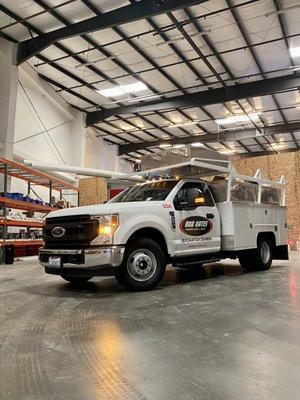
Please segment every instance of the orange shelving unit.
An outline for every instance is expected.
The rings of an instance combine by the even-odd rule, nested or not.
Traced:
[[[28,210],[38,212],[47,213],[51,211],[53,211],[54,207],[35,204],[23,201],[16,200],[0,196],[0,205],[5,203],[7,207],[10,208],[24,210],[24,206],[26,210]]]
[[[4,226],[4,225],[8,226],[23,227],[42,228],[44,224],[42,221],[38,221],[22,220],[7,219],[2,218],[1,220],[0,218],[0,226]]]
[[[25,211],[29,211],[41,213],[45,215],[57,208],[47,205],[37,204],[25,201],[17,200],[7,197],[7,186],[8,177],[13,177],[27,182],[27,195],[30,195],[33,186],[42,186],[49,189],[49,197],[46,202],[50,205],[53,191],[58,191],[61,199],[63,198],[63,191],[67,190],[78,196],[79,203],[79,194],[78,187],[71,184],[63,180],[25,166],[19,163],[5,159],[0,157],[0,171],[4,176],[4,184],[2,196],[0,196],[0,209],[4,210],[0,218],[0,227],[3,226],[3,233],[0,239],[0,246],[13,244],[15,248],[15,256],[20,256],[37,254],[39,248],[44,242],[40,239],[11,239],[7,237],[7,227],[22,227],[39,229],[43,227],[43,221],[26,220],[18,219],[13,219],[7,218],[7,209],[15,209]]]

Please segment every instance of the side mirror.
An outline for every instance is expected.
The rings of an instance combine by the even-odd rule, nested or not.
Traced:
[[[205,204],[205,198],[202,193],[200,193],[199,189],[195,188],[189,188],[187,194],[187,207],[192,209],[197,207]]]

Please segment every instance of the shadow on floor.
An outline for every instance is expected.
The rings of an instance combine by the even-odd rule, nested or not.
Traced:
[[[127,296],[128,293],[117,283],[114,277],[103,277],[105,278],[96,277],[92,280],[82,285],[73,285],[66,282],[57,276],[54,281],[47,278],[44,283],[28,286],[24,286],[21,291],[32,294],[49,297],[78,298],[85,298],[89,297],[96,298],[107,298],[115,296]],[[243,273],[242,269],[238,265],[208,264],[204,267],[200,266],[187,269],[180,269],[169,267],[161,284],[154,291],[164,290],[166,287],[174,286],[216,278],[220,276],[228,276],[239,275]]]

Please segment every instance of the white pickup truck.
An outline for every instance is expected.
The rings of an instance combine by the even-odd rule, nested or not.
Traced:
[[[197,267],[208,262],[214,262],[227,258],[238,258],[242,267],[247,270],[266,270],[270,268],[273,259],[288,259],[288,234],[286,214],[284,203],[284,177],[276,183],[262,178],[260,170],[252,177],[238,175],[230,162],[195,158],[188,162],[155,169],[160,179],[137,184],[127,189],[105,204],[79,207],[51,212],[46,218],[44,233],[44,245],[39,252],[39,259],[46,273],[56,274],[68,281],[78,283],[84,282],[98,275],[114,275],[120,284],[131,290],[150,290],[157,286],[163,278],[167,264],[182,268]]]

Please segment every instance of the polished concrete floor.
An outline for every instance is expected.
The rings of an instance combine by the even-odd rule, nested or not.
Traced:
[[[82,288],[73,288],[58,277],[44,274],[34,259],[26,260],[10,266],[0,266],[0,400],[41,400],[45,399],[88,400],[163,400],[249,400],[300,400],[300,254],[293,253],[290,261],[276,262],[270,271],[247,274],[242,272],[237,263],[232,262],[210,265],[197,272],[169,269],[162,285],[154,291],[145,293],[127,293],[111,278],[97,278]]]

